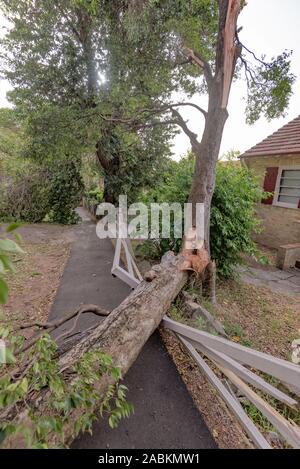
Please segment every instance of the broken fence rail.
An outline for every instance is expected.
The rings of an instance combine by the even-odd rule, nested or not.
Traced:
[[[300,397],[300,366],[289,362],[241,345],[224,338],[207,333],[177,322],[165,316],[162,322],[165,327],[176,333],[178,337],[198,366],[222,397],[226,404],[236,417],[255,446],[262,449],[272,449],[271,446],[249,417],[236,397],[232,395],[198,352],[209,359],[236,388],[265,416],[292,447],[300,449],[300,428],[288,421],[246,384],[247,383],[265,393],[293,408],[299,406],[297,401],[278,389],[244,366],[245,365],[263,372],[274,377],[292,389]],[[143,280],[135,261],[130,239],[118,239],[116,243],[112,274],[134,288]]]
[[[229,392],[217,376],[198,352],[208,358],[237,389],[267,418],[288,443],[295,448],[300,448],[300,428],[286,419],[251,388],[245,382],[293,408],[299,406],[297,401],[273,386],[241,364],[242,363],[276,377],[284,383],[292,386],[300,394],[300,367],[289,362],[235,343],[229,340],[193,328],[177,322],[165,316],[163,320],[163,325],[177,334],[178,337],[203,373],[217,390],[236,417],[257,448],[268,449],[272,448],[264,437],[247,415],[240,403]]]

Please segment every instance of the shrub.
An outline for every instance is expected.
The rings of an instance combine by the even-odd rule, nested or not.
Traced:
[[[49,183],[50,175],[47,170],[32,165],[28,165],[22,168],[23,171],[6,178],[1,184],[1,190],[3,196],[0,208],[0,219],[5,221],[20,220],[33,223],[42,221],[50,209],[49,200]]]
[[[232,275],[234,267],[238,264],[242,262],[241,254],[255,255],[258,252],[256,246],[251,237],[253,233],[259,230],[260,223],[255,216],[255,204],[262,198],[262,192],[257,179],[249,169],[229,163],[228,165],[219,164],[217,168],[216,179],[216,186],[212,201],[211,220],[211,249],[212,257],[216,260],[219,274],[224,277],[228,277]]]
[[[262,191],[259,186],[257,179],[250,170],[231,161],[226,164],[218,163],[216,175],[216,186],[212,201],[211,220],[211,256],[216,261],[219,276],[228,277],[232,275],[236,265],[242,262],[242,253],[253,255],[257,252],[256,246],[251,237],[252,233],[259,230],[259,222],[255,216],[255,204],[262,198]],[[148,203],[155,202],[179,202],[183,204],[188,200],[194,169],[194,157],[190,155],[177,163],[172,161],[164,177],[164,182],[154,190],[143,195],[143,201]],[[170,248],[176,251],[180,250],[180,241],[172,238],[168,240],[159,240],[159,255]]]
[[[80,163],[72,160],[67,160],[59,162],[52,173],[49,195],[49,201],[51,208],[49,215],[49,219],[55,223],[68,224],[75,223],[78,221],[78,217],[74,210],[80,201],[83,191],[83,184],[80,172]]]
[[[78,218],[74,210],[80,201],[83,189],[83,185],[80,173],[80,164],[71,160],[63,160],[58,162],[44,163],[42,167],[36,163],[29,162],[20,166],[19,170],[12,175],[7,177],[1,184],[1,189],[3,196],[0,206],[0,219],[7,221],[12,220],[20,220],[34,223],[41,222],[47,217],[49,221],[65,224],[75,223]]]
[[[102,202],[103,200],[103,191],[98,187],[96,187],[87,191],[85,195],[88,201],[93,204],[98,204]]]

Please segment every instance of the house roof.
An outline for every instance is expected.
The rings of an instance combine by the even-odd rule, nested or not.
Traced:
[[[261,156],[274,155],[280,155],[300,153],[300,116],[299,116],[269,136],[261,142],[251,148],[241,155],[241,157]]]

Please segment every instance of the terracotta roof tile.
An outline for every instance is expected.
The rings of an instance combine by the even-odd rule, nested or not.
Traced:
[[[259,143],[242,154],[241,157],[259,156],[291,154],[300,153],[300,116],[299,116],[293,120]]]

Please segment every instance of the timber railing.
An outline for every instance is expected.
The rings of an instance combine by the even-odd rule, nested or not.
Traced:
[[[202,372],[218,392],[237,419],[255,446],[262,449],[272,449],[271,445],[249,417],[233,390],[230,383],[262,413],[289,445],[294,448],[300,448],[300,428],[293,422],[286,419],[254,390],[258,390],[265,394],[271,396],[292,409],[300,411],[299,402],[295,397],[300,396],[300,366],[273,356],[236,343],[225,338],[202,331],[175,321],[166,316],[162,320],[163,326],[174,332]],[[143,280],[135,261],[130,241],[126,239],[117,239],[116,244],[115,255],[111,273],[134,288]],[[257,370],[275,378],[282,383],[293,394],[295,398],[280,390],[253,371]],[[218,369],[226,377],[227,387],[223,383],[214,370]],[[122,262],[122,249],[124,251],[126,262]]]

